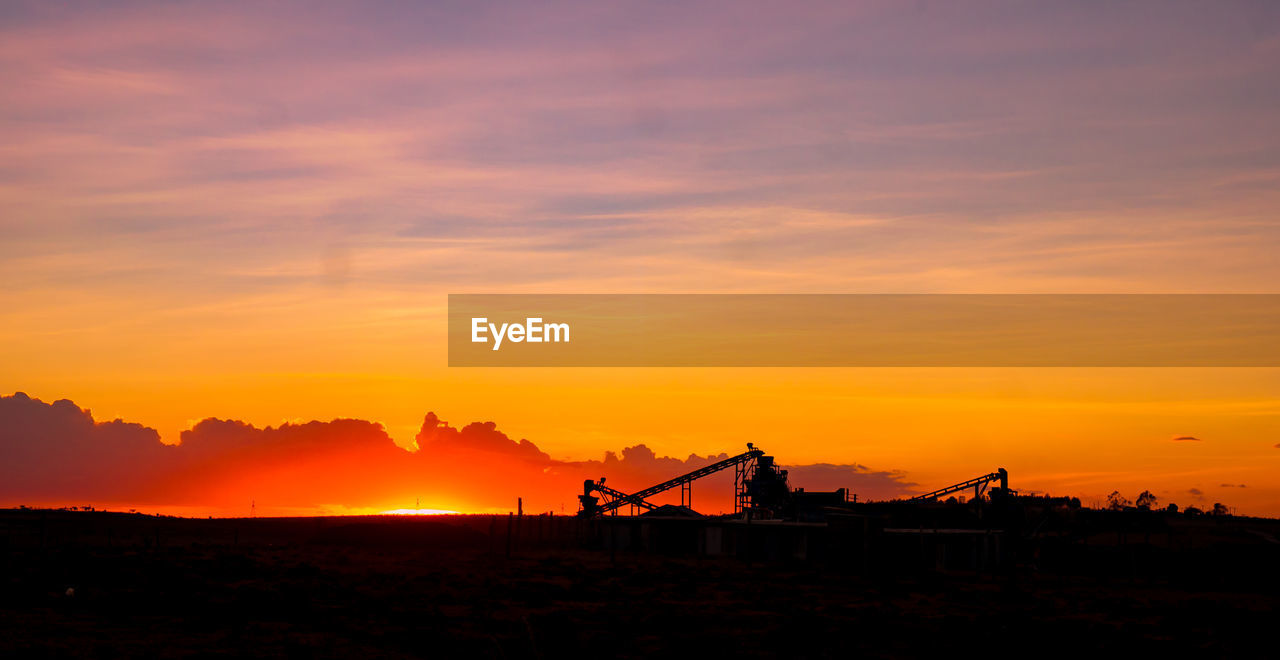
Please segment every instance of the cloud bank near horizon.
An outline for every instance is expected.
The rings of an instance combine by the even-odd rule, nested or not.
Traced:
[[[261,428],[236,420],[206,418],[182,433],[180,445],[164,445],[154,429],[120,420],[96,421],[91,412],[64,398],[49,404],[21,393],[0,397],[0,451],[8,458],[0,467],[0,504],[152,506],[204,508],[212,512],[239,513],[253,500],[259,514],[364,510],[421,500],[423,506],[468,511],[507,510],[522,496],[527,511],[574,511],[583,479],[607,476],[612,486],[633,491],[725,458],[726,454],[678,458],[657,455],[643,443],[605,454],[601,460],[569,461],[554,459],[527,439],[513,440],[490,422],[474,422],[457,429],[429,412],[416,439],[416,451],[398,447],[380,424],[359,419],[339,419]],[[901,472],[876,470],[857,464],[787,465],[793,483],[811,490],[849,488],[864,498],[885,499],[908,494],[914,485]],[[696,509],[715,513],[730,503],[731,479],[723,473],[700,481]]]

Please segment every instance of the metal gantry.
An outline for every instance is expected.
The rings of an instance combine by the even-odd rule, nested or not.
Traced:
[[[719,461],[639,491],[629,494],[604,486],[603,479],[584,482],[584,494],[580,498],[583,504],[583,513],[587,515],[603,514],[616,511],[619,507],[630,504],[651,510],[656,507],[646,499],[675,487],[681,487],[681,506],[692,507],[692,482],[731,467],[735,467],[735,512],[739,511],[744,504],[746,481],[750,478],[755,461],[765,453],[748,442],[748,451],[738,455]],[[604,503],[587,502],[593,499],[592,490],[606,496]]]
[[[611,509],[615,514],[618,507],[628,504],[632,505],[633,515],[636,508],[642,508],[646,510],[652,510],[657,507],[643,498],[628,494],[604,485],[604,479],[595,482],[594,490],[604,495],[609,503],[618,502],[617,506],[611,507]]]
[[[991,482],[999,481],[1001,490],[1008,493],[1008,472],[1003,468],[999,468],[997,471],[908,499],[908,501],[918,501],[931,500],[970,488],[974,488],[974,498],[980,498]]]

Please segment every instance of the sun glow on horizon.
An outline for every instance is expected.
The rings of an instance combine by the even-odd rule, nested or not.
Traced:
[[[415,509],[407,508],[397,509],[382,511],[378,515],[403,515],[407,516],[436,515],[460,515],[460,512],[451,510],[424,508]]]

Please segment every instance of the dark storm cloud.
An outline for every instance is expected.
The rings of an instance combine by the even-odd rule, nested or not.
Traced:
[[[483,452],[509,456],[537,463],[550,463],[550,456],[542,452],[531,442],[525,439],[515,441],[497,429],[494,422],[479,422],[471,423],[459,430],[440,419],[433,411],[425,416],[423,424],[416,438],[419,451],[438,453],[447,453],[457,451]]]
[[[151,472],[170,464],[174,451],[160,443],[158,432],[154,429],[120,420],[96,422],[90,412],[65,399],[48,404],[19,392],[12,396],[0,398],[0,452],[5,458],[0,464],[0,493],[7,498],[56,496],[91,497],[101,493],[104,483],[115,484],[115,490],[132,495],[139,492],[140,486],[131,476]]]

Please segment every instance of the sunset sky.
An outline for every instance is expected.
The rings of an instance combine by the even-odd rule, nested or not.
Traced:
[[[1117,488],[1132,499],[1144,488],[1183,506],[1224,502],[1244,513],[1280,516],[1280,369],[447,368],[445,296],[449,293],[1280,293],[1280,5],[1274,2],[977,3],[887,2],[791,3],[4,3],[0,21],[0,396],[22,392],[47,404],[66,398],[101,422],[118,419],[156,429],[161,443],[176,444],[203,419],[239,420],[258,429],[350,417],[383,426],[333,432],[414,449],[428,411],[460,428],[476,420],[537,446],[539,469],[566,469],[561,489],[582,475],[562,467],[642,444],[662,458],[738,453],[755,441],[787,465],[855,465],[920,491],[1006,466],[1014,488],[1100,500]],[[342,463],[343,448],[309,479],[350,467],[353,479],[298,503],[257,495],[258,506],[283,512],[410,507],[410,488],[368,494],[386,469],[416,478],[402,456],[376,449],[368,465]],[[115,492],[5,489],[0,504],[103,502],[159,510],[175,489]],[[0,423],[0,446],[50,469],[78,457],[16,450],[47,408],[14,399]],[[504,511],[516,497],[488,473],[489,491],[422,489],[422,507]],[[246,514],[249,489],[222,482],[218,497],[181,492],[185,511]],[[307,440],[240,457],[265,471],[284,470],[314,450]],[[201,469],[190,445],[180,465],[158,457],[150,474]],[[547,511],[574,495],[532,492]],[[130,429],[127,442],[157,442]]]

